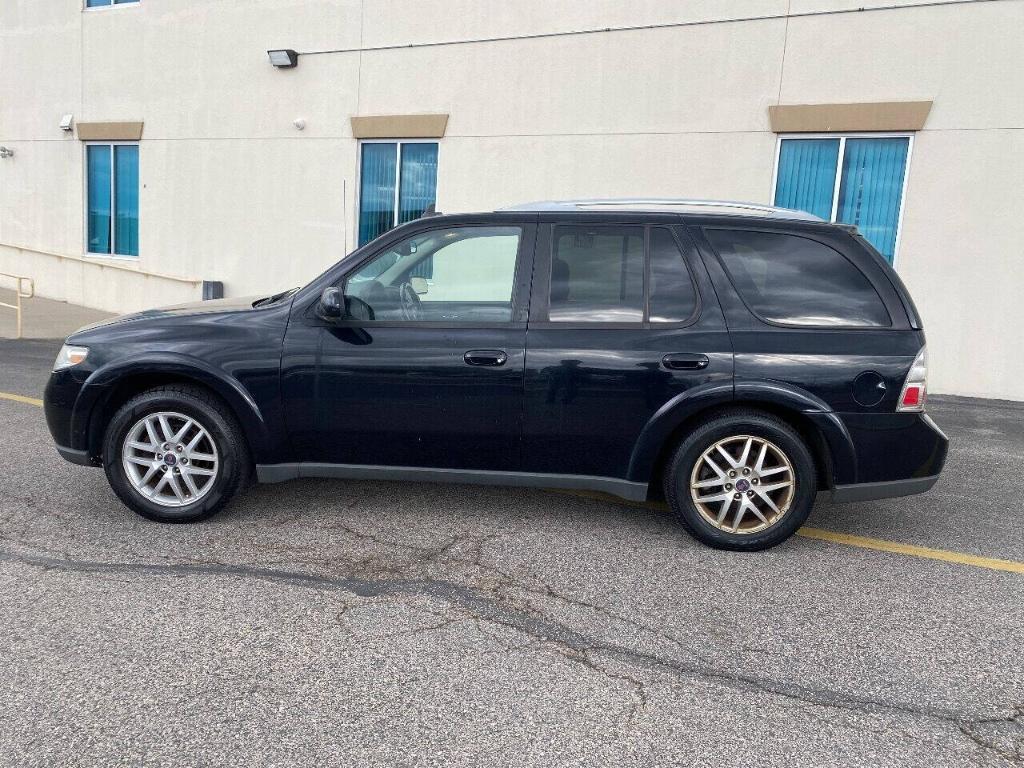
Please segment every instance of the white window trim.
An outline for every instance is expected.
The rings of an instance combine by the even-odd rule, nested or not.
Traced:
[[[140,141],[88,141],[83,143],[82,158],[83,180],[83,257],[90,259],[100,259],[122,261],[133,263],[138,263],[141,256],[141,246],[139,255],[131,255],[117,254],[113,252],[116,248],[115,235],[116,230],[115,224],[116,206],[113,150],[113,146],[140,146]],[[88,146],[100,146],[111,147],[111,181],[110,185],[111,253],[97,253],[89,251],[89,233],[88,229],[89,201]],[[141,168],[141,150],[139,156],[139,164]],[[141,169],[139,183],[141,187]]]
[[[396,178],[393,213],[397,227],[399,211],[399,199],[401,180],[401,155],[402,145],[409,144],[435,144],[438,148],[437,163],[440,170],[441,156],[441,142],[435,138],[413,139],[388,139],[361,139],[357,141],[354,201],[353,249],[359,248],[359,228],[361,204],[361,175],[363,146],[369,144],[396,144]],[[439,195],[440,172],[435,187],[435,200]]]
[[[910,175],[915,135],[910,132],[848,132],[844,133],[787,133],[778,135],[775,150],[770,197],[770,204],[774,205],[776,194],[782,141],[789,139],[838,139],[840,143],[830,219],[834,223],[836,219],[842,175],[842,168],[845,155],[846,140],[850,138],[908,138],[908,148],[901,191],[892,265],[895,270],[898,263],[908,187]]]

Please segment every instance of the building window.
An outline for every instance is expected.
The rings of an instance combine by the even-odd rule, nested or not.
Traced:
[[[127,256],[138,256],[138,223],[139,189],[138,144],[88,144],[86,148],[87,184],[87,238],[86,249],[88,253]]]
[[[834,136],[807,138],[780,138],[774,199],[776,205],[806,211],[829,221],[856,225],[862,234],[891,264],[894,260],[900,226],[911,138],[905,136]]]
[[[395,226],[420,217],[426,209],[436,201],[436,189],[438,144],[433,142],[375,142],[361,143],[358,244],[362,246]]]
[[[139,0],[86,0],[86,8],[104,7],[106,6],[126,4],[134,4],[139,2]]]

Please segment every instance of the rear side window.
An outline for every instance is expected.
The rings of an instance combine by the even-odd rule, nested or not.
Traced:
[[[889,327],[891,319],[880,297],[866,276],[849,260],[832,248],[809,238],[779,233],[720,229],[707,229],[705,235],[718,253],[734,285],[750,309],[766,321],[795,326]]]
[[[650,229],[650,281],[649,318],[652,323],[664,322],[681,323],[689,319],[696,310],[697,304],[696,290],[685,263],[683,255],[669,230],[660,226]]]
[[[693,318],[698,306],[697,293],[683,255],[670,230],[664,227],[633,225],[603,226],[565,226],[555,227],[552,259],[549,304],[549,319],[555,322],[640,323],[647,320],[653,323],[683,323]],[[647,283],[648,304],[645,312],[645,279]],[[650,264],[645,268],[645,251]]]
[[[640,226],[594,227],[565,226],[556,228],[552,263],[549,317],[551,321],[574,322],[639,322],[643,321],[644,279],[644,228]]]

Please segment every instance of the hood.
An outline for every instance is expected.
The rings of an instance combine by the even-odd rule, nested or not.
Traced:
[[[179,316],[191,316],[214,313],[230,313],[254,310],[254,302],[268,298],[259,296],[233,298],[198,301],[145,310],[113,317],[79,328],[72,336],[85,332],[108,326],[140,320],[145,320]]]

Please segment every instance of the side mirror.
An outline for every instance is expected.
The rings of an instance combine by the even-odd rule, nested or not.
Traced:
[[[320,300],[319,309],[321,316],[328,319],[341,319],[344,315],[345,302],[343,293],[341,288],[333,286],[329,286],[323,290]]]

